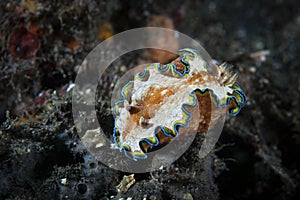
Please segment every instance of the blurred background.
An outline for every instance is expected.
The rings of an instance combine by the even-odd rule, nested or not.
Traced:
[[[0,141],[0,199],[146,199],[299,199],[300,139],[300,94],[300,61],[299,57],[300,13],[299,2],[295,0],[231,1],[226,0],[200,1],[191,1],[171,0],[161,1],[147,0],[143,1],[125,0],[98,1],[94,0],[55,1],[25,0],[8,1],[4,0],[0,2]],[[196,138],[193,144],[185,154],[173,164],[155,172],[131,175],[111,169],[96,161],[85,149],[76,133],[72,119],[71,106],[71,93],[77,70],[87,55],[97,44],[120,32],[144,26],[162,27],[177,30],[198,41],[217,62],[227,62],[234,65],[233,69],[239,73],[238,81],[247,94],[247,104],[236,118],[228,118],[215,150],[204,159],[197,158],[200,143]],[[98,106],[98,120],[105,125],[104,131],[112,134],[113,120],[110,110],[110,97],[113,87],[119,76],[137,64],[156,61],[167,62],[174,56],[162,51],[150,50],[141,54],[137,53],[126,55],[112,63],[112,72],[108,72],[99,87],[101,97]],[[177,45],[175,40],[169,44],[176,49]]]

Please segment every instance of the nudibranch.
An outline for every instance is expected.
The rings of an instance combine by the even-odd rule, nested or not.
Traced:
[[[222,109],[226,108],[231,116],[236,116],[245,104],[245,95],[240,86],[236,83],[237,73],[232,73],[230,68],[225,63],[217,67],[217,74],[212,74],[209,70],[209,65],[195,49],[186,48],[178,51],[179,57],[174,60],[170,63],[165,65],[158,63],[154,63],[145,68],[143,73],[139,73],[135,75],[133,80],[124,85],[121,92],[122,99],[116,102],[114,108],[115,120],[114,137],[115,142],[119,149],[127,154],[131,154],[134,160],[138,158],[146,158],[146,154],[152,147],[168,143],[174,138],[179,135],[178,129],[181,127],[187,127],[192,117],[192,113],[189,108],[198,106],[200,113],[198,132],[206,132],[211,118],[211,104],[214,103],[216,107]]]

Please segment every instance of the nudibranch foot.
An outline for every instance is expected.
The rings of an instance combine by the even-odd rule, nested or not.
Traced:
[[[146,153],[153,147],[169,143],[174,138],[178,136],[180,127],[188,127],[191,119],[193,118],[196,107],[199,118],[198,132],[204,132],[208,130],[208,127],[212,119],[211,116],[212,103],[218,108],[222,109],[226,108],[231,116],[236,116],[244,105],[246,100],[244,92],[236,82],[237,74],[232,72],[231,68],[224,64],[217,67],[218,74],[214,75],[209,72],[209,65],[198,52],[197,50],[187,48],[179,51],[179,57],[174,60],[170,63],[165,65],[158,63],[154,63],[145,68],[143,73],[136,74],[133,80],[124,85],[121,92],[122,99],[116,102],[114,109],[115,118],[114,139],[119,149],[131,155],[134,160],[147,157]]]

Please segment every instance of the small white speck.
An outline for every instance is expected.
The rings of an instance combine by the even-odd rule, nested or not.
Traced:
[[[161,91],[161,95],[165,95],[166,94],[168,90],[166,88],[165,90]]]
[[[266,61],[266,56],[264,55],[260,57],[261,62],[262,62]]]
[[[122,72],[125,72],[127,69],[125,65],[122,65],[120,68],[121,73]]]
[[[87,93],[85,94],[89,94],[91,91],[91,90],[89,87],[88,90],[87,88],[85,92]]]
[[[75,84],[70,84],[67,89],[66,92],[68,93],[71,89],[75,87]]]
[[[99,143],[98,144],[97,143],[95,147],[97,148],[99,148],[105,145],[103,143]]]
[[[60,178],[60,182],[62,185],[66,185],[67,179],[65,178],[61,179]]]
[[[256,68],[254,67],[250,67],[249,70],[250,72],[255,73],[256,72]]]
[[[118,148],[115,143],[111,143],[110,146],[111,149],[118,149]]]

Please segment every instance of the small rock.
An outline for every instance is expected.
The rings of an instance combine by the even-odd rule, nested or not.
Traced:
[[[128,176],[125,175],[119,185],[116,187],[119,193],[121,193],[125,192],[135,183],[134,174],[132,174]]]
[[[67,179],[65,178],[61,179],[60,178],[60,182],[62,185],[66,185]]]
[[[189,193],[185,193],[183,197],[184,200],[193,200],[193,196]]]

